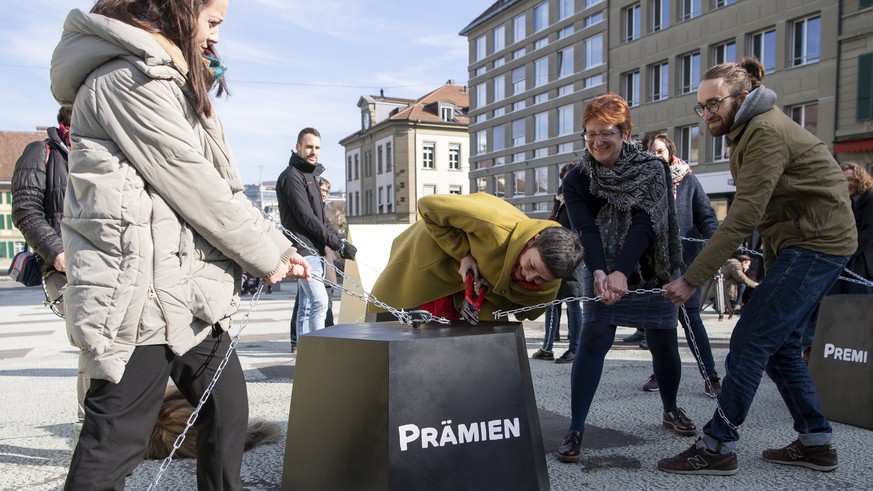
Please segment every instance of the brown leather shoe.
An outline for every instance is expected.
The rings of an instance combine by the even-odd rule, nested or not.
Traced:
[[[697,431],[696,425],[694,423],[685,413],[684,409],[678,408],[674,411],[665,412],[663,416],[663,427],[664,427],[684,436],[692,436],[696,435]]]
[[[582,434],[577,431],[569,431],[566,435],[557,451],[557,459],[562,462],[578,462],[581,457],[581,450]]]

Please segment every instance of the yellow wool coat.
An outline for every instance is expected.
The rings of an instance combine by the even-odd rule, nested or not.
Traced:
[[[542,291],[527,291],[511,280],[511,273],[518,257],[530,239],[546,228],[560,226],[557,222],[530,218],[505,201],[486,193],[479,193],[471,195],[431,195],[421,198],[418,203],[421,220],[411,226],[394,240],[387,266],[375,283],[372,292],[378,299],[396,308],[412,309],[431,301],[451,295],[458,310],[463,305],[465,286],[459,275],[460,260],[469,253],[477,260],[480,273],[494,288],[486,296],[480,314],[480,320],[493,320],[494,310],[508,310],[550,301],[556,298],[560,280],[551,281]],[[518,320],[531,320],[540,316],[546,309],[537,309],[515,315]],[[371,306],[370,312],[382,311]]]

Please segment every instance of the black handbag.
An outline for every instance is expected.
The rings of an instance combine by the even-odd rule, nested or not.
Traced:
[[[15,255],[7,273],[12,279],[28,287],[37,286],[42,283],[42,260],[40,256],[29,251],[22,251]]]

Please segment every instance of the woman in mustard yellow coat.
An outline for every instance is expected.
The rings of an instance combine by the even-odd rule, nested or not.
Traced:
[[[447,317],[458,319],[457,313],[463,305],[467,271],[472,270],[475,285],[489,287],[479,314],[479,320],[494,320],[493,312],[538,304],[555,299],[561,278],[572,273],[582,258],[582,248],[577,236],[554,221],[532,219],[505,201],[486,193],[470,195],[431,195],[421,198],[417,204],[422,219],[411,226],[394,240],[388,264],[375,283],[372,292],[378,299],[395,308],[412,309],[441,300],[447,305],[449,296],[454,307]],[[537,309],[515,315],[520,320],[537,318],[546,309]],[[447,313],[444,309],[433,314],[442,315]],[[371,306],[371,312],[380,311]]]

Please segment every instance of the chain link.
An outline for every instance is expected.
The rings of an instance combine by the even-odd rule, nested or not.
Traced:
[[[226,366],[240,339],[241,334],[246,327],[250,316],[258,302],[265,283],[261,283],[250,301],[248,310],[240,321],[240,326],[236,334],[231,340],[230,344],[226,353],[216,370],[211,381],[199,400],[198,404],[188,419],[185,427],[181,434],[175,440],[171,452],[162,462],[158,472],[148,488],[149,491],[157,489],[158,484],[163,474],[169,466],[173,459],[174,454],[182,445],[190,428],[193,426],[199,414],[212,392],[218,380]]]

